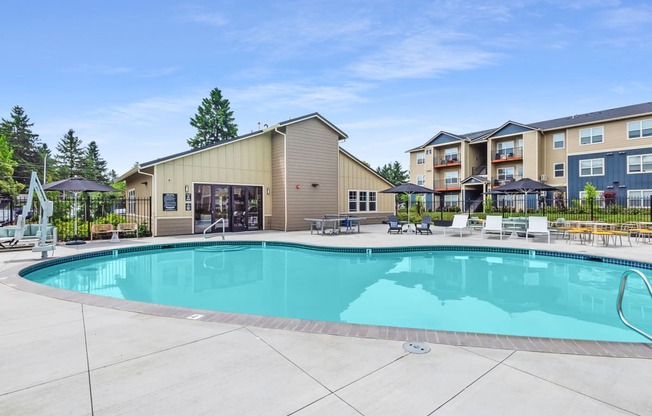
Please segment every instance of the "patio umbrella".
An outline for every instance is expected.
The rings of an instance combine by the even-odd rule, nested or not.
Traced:
[[[47,191],[67,191],[73,193],[75,200],[74,199],[75,211],[74,234],[73,240],[67,243],[70,244],[85,244],[84,240],[79,240],[77,235],[78,223],[77,213],[78,203],[77,197],[80,192],[90,191],[95,192],[116,192],[118,190],[109,186],[81,178],[74,177],[71,178],[49,183],[44,185],[43,189]]]
[[[509,182],[504,185],[496,187],[490,190],[494,192],[499,192],[511,194],[526,194],[534,192],[543,191],[548,191],[557,190],[558,188],[533,180],[529,178],[523,178],[513,182]]]
[[[403,194],[408,195],[408,230],[409,228],[410,221],[409,217],[411,194],[421,194],[425,193],[434,194],[441,194],[441,193],[425,187],[418,185],[410,183],[405,183],[386,190],[381,191],[382,193],[386,193]]]
[[[503,185],[491,189],[490,193],[497,194],[525,194],[525,203],[527,206],[527,195],[534,192],[558,190],[558,188],[527,178],[523,178],[513,182],[509,182]]]

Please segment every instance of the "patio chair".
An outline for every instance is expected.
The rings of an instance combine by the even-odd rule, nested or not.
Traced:
[[[445,228],[444,231],[444,235],[446,235],[446,230],[448,229],[455,230],[459,230],[460,236],[461,237],[464,230],[471,232],[471,230],[468,226],[468,218],[469,218],[468,214],[458,214],[454,216],[452,225]]]
[[[503,220],[502,216],[489,215],[486,218],[484,226],[482,230],[481,236],[483,239],[486,233],[499,233],[501,241],[504,234],[503,226],[502,221]]]
[[[427,216],[423,216],[421,224],[416,224],[415,229],[417,233],[421,234],[425,233],[426,234],[432,234],[432,232],[430,228],[431,222],[431,217],[426,215]]]
[[[402,233],[402,225],[399,224],[398,217],[394,215],[390,215],[389,217],[388,215],[388,222],[389,228],[387,232],[391,234],[393,232],[398,233],[396,234]]]
[[[531,216],[528,220],[528,225],[526,229],[526,241],[530,234],[531,235],[543,234],[547,235],[548,239],[548,243],[550,243],[550,231],[548,228],[548,221],[547,217],[543,216]]]

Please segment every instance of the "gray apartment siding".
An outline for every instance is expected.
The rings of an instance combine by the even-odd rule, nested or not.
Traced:
[[[568,171],[567,175],[569,179],[568,192],[570,198],[579,198],[579,192],[584,190],[585,182],[589,182],[599,190],[603,191],[609,189],[614,189],[617,193],[616,197],[627,197],[627,190],[647,190],[652,189],[652,172],[631,174],[627,173],[627,156],[646,154],[652,154],[652,148],[643,148],[641,149],[625,149],[570,156],[568,158]],[[589,159],[604,159],[604,170],[603,175],[591,176],[584,176],[580,177],[580,160],[586,160]]]
[[[286,129],[287,139],[287,184],[288,216],[287,231],[305,230],[308,226],[304,218],[309,217],[321,217],[325,214],[338,214],[338,161],[339,153],[338,136],[333,130],[317,119],[310,119],[300,123],[288,125]]]

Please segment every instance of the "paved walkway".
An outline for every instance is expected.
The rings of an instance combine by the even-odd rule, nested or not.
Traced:
[[[544,353],[518,350],[431,344],[431,353],[418,355],[405,352],[400,341],[299,332],[248,325],[182,319],[95,306],[85,303],[56,299],[17,289],[11,282],[16,270],[38,261],[38,254],[28,251],[0,251],[0,301],[0,415],[14,415],[376,415],[652,415],[652,359]],[[443,236],[440,228],[433,236],[385,234],[386,226],[363,226],[360,234],[329,236],[310,235],[309,231],[287,233],[261,232],[227,235],[228,240],[270,240],[334,246],[365,247],[462,244],[484,246],[526,247],[585,253],[638,260],[652,260],[652,244],[640,244],[633,247],[592,247],[555,240],[548,246],[541,237],[530,243],[523,239],[481,240],[478,233],[466,237]],[[119,245],[99,241],[80,246],[58,246],[56,256],[129,245],[202,240],[200,235],[136,240],[123,239]]]

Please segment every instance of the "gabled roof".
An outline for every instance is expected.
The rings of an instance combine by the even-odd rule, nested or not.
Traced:
[[[519,126],[524,129],[537,130],[550,130],[594,123],[603,121],[612,120],[636,116],[641,116],[652,115],[652,102],[646,102],[627,106],[587,113],[527,124],[510,121],[506,122],[501,127],[470,133],[462,134],[457,136],[470,140],[471,143],[485,140],[496,133],[509,126]],[[423,145],[407,151],[410,152],[417,150],[429,145],[437,135]]]
[[[183,157],[188,155],[205,151],[205,150],[242,140],[248,139],[252,137],[260,135],[273,129],[274,125],[273,127],[253,132],[233,138],[216,142],[216,143],[202,147],[181,152],[164,157],[140,164],[140,168],[143,168],[155,165],[167,161]]]
[[[494,130],[494,131],[486,137],[505,135],[519,133],[525,131],[531,131],[536,129],[532,127],[510,120]]]
[[[462,184],[482,184],[487,182],[487,175],[472,175],[459,182]]]
[[[571,116],[528,124],[532,127],[543,130],[548,130],[563,127],[567,127],[591,123],[640,115],[652,114],[652,102],[643,103],[605,110]]]
[[[220,141],[213,144],[202,147],[181,152],[157,159],[139,164],[139,167],[132,168],[127,173],[120,175],[119,179],[125,177],[139,169],[159,164],[164,162],[207,150],[212,148],[221,146],[242,140],[248,139],[274,130],[277,128],[286,126],[304,121],[313,118],[319,119],[321,121],[338,134],[338,140],[348,139],[348,135],[318,113],[317,112],[285,121],[264,129],[256,131],[229,139]]]
[[[278,123],[278,125],[272,127],[281,127],[307,120],[311,118],[317,118],[327,125],[336,132],[338,133],[338,139],[343,140],[348,138],[348,135],[338,128],[333,124],[317,112],[315,112],[310,114]]]

